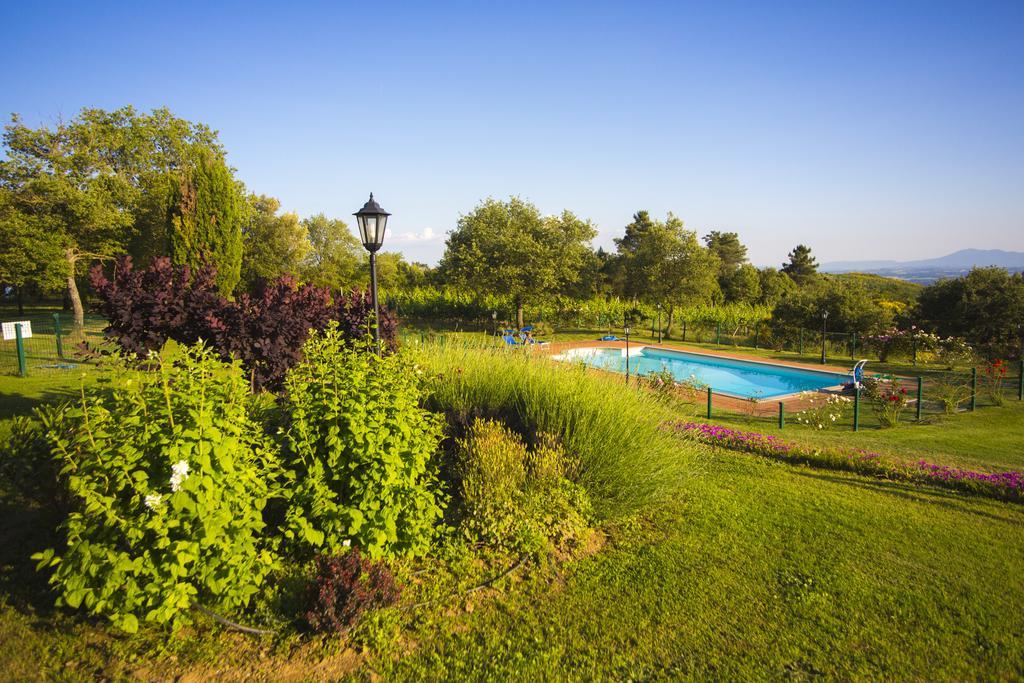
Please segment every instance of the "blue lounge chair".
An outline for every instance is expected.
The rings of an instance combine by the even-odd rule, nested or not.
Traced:
[[[513,334],[506,334],[501,337],[507,345],[515,346],[522,345],[518,342]]]
[[[613,335],[605,335],[598,340],[603,341],[618,341],[620,340],[617,336]]]

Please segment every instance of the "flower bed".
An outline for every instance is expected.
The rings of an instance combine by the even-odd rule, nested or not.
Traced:
[[[1024,473],[1017,471],[990,473],[972,471],[921,461],[906,463],[861,449],[823,449],[786,441],[775,436],[732,429],[724,426],[702,423],[675,421],[664,424],[666,428],[680,434],[729,449],[811,466],[850,471],[883,478],[929,484],[1020,502],[1024,502]]]

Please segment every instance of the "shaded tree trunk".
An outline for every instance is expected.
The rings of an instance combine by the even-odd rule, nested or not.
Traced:
[[[16,298],[18,309],[18,313],[20,317],[24,315],[23,287],[24,286],[17,286],[16,289]]]
[[[669,303],[667,313],[667,328],[664,335],[666,339],[670,338],[670,335],[673,323],[674,309],[674,305]]]
[[[517,319],[517,323],[518,329],[522,329],[524,326],[524,305],[522,300],[517,299],[516,301],[517,311],[516,315]]]
[[[84,326],[84,310],[80,295],[75,278],[75,272],[78,255],[71,249],[66,250],[66,257],[68,262],[67,293],[70,299],[73,313],[73,323],[76,332],[80,332]]]

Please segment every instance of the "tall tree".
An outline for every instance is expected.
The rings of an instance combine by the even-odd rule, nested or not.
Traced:
[[[517,197],[512,197],[506,202],[493,199],[485,200],[471,212],[460,217],[457,227],[448,234],[446,250],[439,267],[441,275],[449,282],[459,283],[481,292],[512,295],[516,304],[518,325],[524,325],[524,306],[553,294],[576,280],[590,250],[589,243],[597,233],[590,222],[580,219],[567,210],[556,216],[542,216],[536,206]]]
[[[207,263],[216,269],[218,289],[225,295],[233,291],[240,278],[242,251],[242,224],[246,214],[246,208],[242,191],[222,157],[202,149],[194,151],[189,164],[180,171],[173,193],[169,213],[170,236],[168,253],[174,263],[195,268]]]
[[[757,303],[761,298],[762,294],[760,273],[757,268],[747,262],[730,271],[719,275],[719,281],[724,297],[727,302]]]
[[[247,202],[249,207],[248,216],[242,228],[243,249],[240,284],[249,292],[258,280],[271,280],[285,274],[297,275],[300,265],[309,255],[311,248],[306,228],[295,213],[278,214],[280,203],[277,199],[263,195],[249,195]]]
[[[782,299],[792,293],[797,289],[796,285],[787,274],[775,268],[765,267],[758,271],[760,292],[759,303],[774,307]]]
[[[90,261],[122,254],[146,226],[139,222],[143,205],[153,197],[166,197],[158,189],[167,187],[169,175],[178,171],[186,151],[201,147],[218,156],[224,154],[213,131],[206,127],[177,118],[164,108],[142,115],[129,106],[112,111],[85,108],[73,120],[32,129],[14,115],[3,133],[4,160],[0,162],[0,186],[11,194],[9,212],[25,217],[28,223],[48,234],[48,248],[30,252],[31,265],[23,265],[21,272],[35,272],[48,281],[58,278],[63,281],[74,312],[76,327],[83,325],[84,311],[76,280]],[[166,205],[154,213],[165,215]]]
[[[675,306],[683,303],[713,301],[719,294],[717,276],[719,265],[718,257],[700,244],[695,232],[686,230],[682,221],[670,213],[664,222],[652,220],[646,211],[638,211],[633,220],[626,228],[624,236],[616,240],[617,251],[617,271],[623,295],[639,300],[666,305],[668,312],[668,325],[671,329]]]
[[[788,275],[797,285],[804,285],[814,278],[817,274],[817,263],[815,258],[811,254],[811,249],[803,244],[799,244],[788,254],[788,260],[782,267],[782,271]]]
[[[361,269],[367,259],[365,251],[357,238],[343,221],[336,219],[330,219],[322,213],[301,220],[307,232],[311,248],[301,268],[303,277],[315,284],[340,289],[354,285],[361,281]]]
[[[742,265],[747,262],[747,247],[740,242],[738,234],[734,232],[711,231],[702,238],[708,249],[717,255],[720,261],[722,274],[730,274]]]
[[[1024,324],[1024,273],[1011,275],[1001,267],[973,268],[967,276],[941,280],[925,288],[920,294],[912,319],[924,328],[943,336],[961,336],[992,358],[1019,355],[1024,341],[1020,325]]]

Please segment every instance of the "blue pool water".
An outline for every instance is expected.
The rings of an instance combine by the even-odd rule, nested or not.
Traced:
[[[766,399],[809,390],[813,391],[842,384],[850,381],[849,375],[740,360],[711,355],[697,354],[646,347],[630,348],[629,369],[630,375],[643,375],[668,369],[678,381],[693,380],[710,387],[716,392],[746,398]],[[625,373],[626,359],[622,348],[577,348],[560,355],[555,359],[580,362],[606,370]]]

